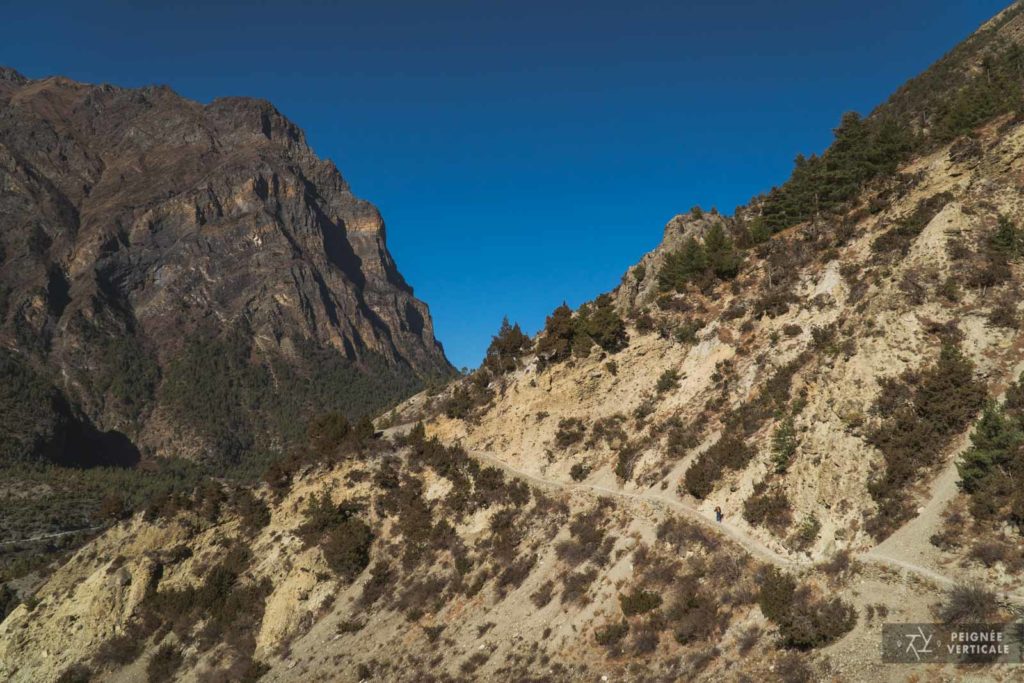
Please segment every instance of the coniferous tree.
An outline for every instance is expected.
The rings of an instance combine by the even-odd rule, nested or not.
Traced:
[[[557,361],[568,358],[571,352],[574,331],[572,311],[565,302],[558,307],[547,317],[544,332],[537,344],[538,353],[549,361]]]
[[[692,281],[707,270],[707,255],[703,245],[691,236],[684,243],[682,248],[677,251],[666,254],[663,264],[658,274],[659,280],[659,286],[662,291],[683,291],[686,284]]]
[[[731,239],[726,233],[721,223],[716,223],[709,228],[704,238],[704,248],[708,265],[718,279],[730,279],[736,276],[739,270],[741,258]]]
[[[531,344],[529,337],[523,333],[518,323],[511,325],[506,315],[503,319],[498,334],[494,336],[487,350],[484,362],[485,366],[498,375],[516,370],[518,359]]]
[[[610,297],[606,294],[599,296],[588,315],[585,333],[599,346],[606,352],[615,352],[627,347],[628,339],[624,322],[615,310]]]

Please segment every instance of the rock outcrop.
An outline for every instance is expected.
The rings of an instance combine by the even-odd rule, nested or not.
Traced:
[[[428,307],[414,296],[387,250],[383,220],[374,205],[355,197],[334,164],[314,155],[301,130],[266,101],[224,97],[204,106],[159,86],[131,89],[77,83],[61,77],[30,81],[11,69],[2,69],[0,81],[0,346],[56,382],[71,411],[100,431],[121,431],[142,448],[169,453],[170,434],[195,431],[192,451],[211,448],[202,425],[189,424],[182,406],[169,406],[164,389],[168,369],[191,344],[231,337],[236,371],[262,367],[277,393],[292,391],[278,381],[283,370],[316,377],[326,366],[344,369],[350,379],[323,389],[334,395],[345,395],[347,385],[369,384],[343,404],[350,414],[370,411],[413,390],[426,378],[452,372],[434,333]]]

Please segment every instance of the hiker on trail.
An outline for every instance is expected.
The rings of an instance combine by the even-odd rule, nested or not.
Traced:
[[[720,506],[716,506],[715,510],[715,514],[716,522],[721,523],[723,519],[724,515]]]

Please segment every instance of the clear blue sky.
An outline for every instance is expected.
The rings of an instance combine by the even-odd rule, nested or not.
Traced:
[[[304,129],[318,153],[335,161],[357,194],[379,205],[389,228],[389,244],[400,269],[432,310],[439,336],[456,366],[476,366],[504,314],[533,332],[563,299],[574,306],[616,286],[622,273],[658,242],[666,220],[696,204],[728,211],[786,178],[796,152],[821,151],[843,110],[868,110],[1005,6],[1008,0],[893,0],[870,2],[823,2],[819,0],[592,1],[374,0],[343,2],[177,2],[165,3],[0,2],[0,62],[33,77],[61,74],[80,80],[132,86],[160,82],[203,102],[225,94],[268,98]]]

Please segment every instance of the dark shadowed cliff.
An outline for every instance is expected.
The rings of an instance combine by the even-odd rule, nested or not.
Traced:
[[[265,101],[227,97],[205,105],[185,99],[164,86],[133,89],[82,84],[62,78],[29,80],[12,70],[0,69],[0,369],[3,373],[0,457],[19,458],[47,455],[75,462],[137,458],[140,452],[236,458],[251,450],[283,445],[298,433],[308,411],[341,410],[352,416],[371,412],[418,389],[425,379],[452,372],[434,333],[427,306],[414,297],[387,250],[383,220],[374,206],[354,196],[334,164],[316,157],[300,129]]]

